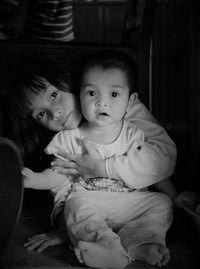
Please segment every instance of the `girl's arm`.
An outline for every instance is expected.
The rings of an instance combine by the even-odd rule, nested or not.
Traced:
[[[47,169],[41,172],[37,173],[32,171],[31,169],[24,167],[22,171],[22,175],[24,176],[24,187],[27,188],[37,189],[44,190],[49,190],[54,189],[62,185],[67,181],[69,181],[67,177],[64,175],[59,174],[54,172],[52,169]]]
[[[173,174],[175,168],[176,154],[175,155],[176,149],[175,145],[168,140],[164,131],[153,124],[153,128],[155,128],[155,136],[151,137],[145,136],[144,142],[141,142],[140,147],[136,151],[131,145],[125,155],[119,156],[115,156],[111,158],[106,160],[106,171],[109,177],[118,178],[123,179],[127,185],[133,188],[138,189],[147,187],[167,178]],[[138,134],[143,131],[137,129]],[[151,124],[148,123],[151,129]],[[134,136],[133,139],[134,142]]]
[[[121,179],[129,186],[137,189],[144,188],[159,182],[164,179],[168,178],[174,171],[176,159],[176,147],[172,140],[167,136],[165,131],[159,126],[157,124],[146,122],[146,125],[149,126],[149,132],[152,130],[153,135],[144,139],[141,143],[140,150],[135,150],[131,145],[125,155],[115,156],[104,161],[101,157],[98,152],[91,148],[91,144],[87,145],[87,151],[82,155],[69,154],[64,153],[63,156],[70,161],[65,161],[56,159],[54,162],[54,168],[59,172],[65,174],[73,173],[88,174],[95,176],[100,176],[104,177],[108,176],[112,178]],[[136,136],[140,137],[140,135],[145,133],[141,130],[137,129],[137,132],[133,138],[133,142]]]
[[[159,125],[151,114],[147,109],[140,101],[137,96],[137,94],[132,94],[130,101],[129,108],[124,118],[129,122],[139,127],[144,133],[146,138],[147,138],[140,151],[136,152],[130,149],[126,155],[113,157],[105,161],[103,161],[100,155],[89,147],[84,155],[64,154],[65,158],[70,160],[67,162],[60,160],[55,160],[53,165],[59,173],[68,174],[70,169],[70,174],[77,173],[84,174],[84,170],[89,174],[96,176],[107,176],[118,179],[122,179],[134,188],[139,189],[152,185],[171,176],[174,172],[176,161],[176,147],[174,143],[163,128]]]
[[[106,161],[106,169],[108,176],[115,178],[119,178],[123,179],[125,178],[127,182],[134,182],[134,188],[138,189],[149,186],[169,177],[174,173],[175,166],[177,153],[175,144],[164,129],[159,125],[151,114],[138,98],[137,94],[133,94],[130,99],[129,108],[126,115],[125,114],[125,119],[130,123],[132,123],[142,130],[147,138],[144,144],[141,148],[141,150],[136,153],[130,150],[125,157],[123,156],[111,158]]]
[[[145,121],[157,123],[156,119],[153,116],[143,103],[140,100],[137,93],[134,93],[130,96],[128,108],[126,113],[124,117],[126,121],[130,122],[128,123],[134,123],[135,125],[135,122],[139,121],[141,126],[139,126],[141,130],[142,128],[146,129],[144,124],[141,122]]]
[[[109,177],[118,178],[122,179],[129,184],[133,184],[132,187],[138,189],[142,188],[147,187],[171,176],[174,172],[176,161],[176,146],[166,133],[163,128],[158,125],[154,123],[146,122],[146,126],[149,127],[148,132],[144,133],[146,138],[139,151],[134,151],[130,148],[126,155],[121,156],[117,156],[106,160],[106,171]]]

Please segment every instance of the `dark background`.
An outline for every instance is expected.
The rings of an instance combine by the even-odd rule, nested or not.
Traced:
[[[127,42],[127,33],[125,29],[128,1],[124,0],[91,1],[81,0],[73,1],[75,41],[67,43],[46,42],[39,40],[29,40],[24,36],[25,8],[26,0],[20,0],[23,9],[9,8],[0,13],[0,29],[6,33],[6,39],[0,39],[0,101],[0,135],[8,136],[3,126],[3,116],[1,112],[4,94],[9,93],[10,85],[21,59],[37,56],[54,56],[71,64],[72,62],[77,64],[82,61],[86,54],[103,47],[116,48],[125,52],[137,59],[140,67],[139,88],[139,95],[141,99],[151,111],[161,125],[163,125],[177,145],[178,155],[176,170],[172,178],[174,183],[179,191],[188,190],[200,193],[199,182],[199,153],[200,123],[199,119],[200,111],[200,12],[199,0],[158,0],[153,25],[153,40],[151,44],[151,62],[149,66],[149,38],[145,39],[139,52],[136,41],[141,27],[133,27],[130,37]],[[26,251],[22,246],[29,236],[51,230],[49,218],[53,204],[52,198],[48,191],[40,191],[24,189],[23,205],[16,231],[13,229],[13,240],[9,246],[7,255],[5,255],[6,264],[28,266],[35,265],[58,266],[66,266],[66,245],[62,248],[50,248],[41,254]],[[174,222],[168,234],[168,242],[172,255],[172,260],[166,268],[198,268],[199,242],[198,244],[199,228],[191,220],[190,216],[186,211],[177,210],[174,215]],[[31,159],[33,166],[40,165],[38,156]],[[67,260],[71,251],[67,251]],[[8,202],[13,201],[8,196]],[[5,226],[8,224],[4,218]],[[153,0],[147,0],[149,4]]]
[[[200,130],[199,118],[200,112],[200,95],[199,93],[200,85],[200,12],[199,1],[173,0],[161,0],[157,2],[153,31],[153,38],[151,56],[151,69],[144,72],[151,72],[150,87],[142,86],[149,83],[144,76],[139,90],[141,99],[152,112],[157,119],[167,130],[177,145],[178,153],[177,165],[173,180],[179,191],[185,189],[200,192],[199,185],[198,163]],[[7,10],[6,16],[1,17],[8,38],[4,40],[0,40],[0,94],[9,91],[9,84],[13,77],[20,59],[36,55],[52,55],[70,62],[80,60],[84,54],[102,46],[111,46],[120,48],[134,54],[135,50],[134,39],[137,35],[137,27],[133,32],[127,47],[123,40],[125,17],[127,10],[127,1],[85,1],[73,1],[74,26],[75,40],[69,44],[39,41],[35,40],[27,40],[23,34],[23,30],[25,18],[24,14],[25,6],[21,10],[15,9]]]

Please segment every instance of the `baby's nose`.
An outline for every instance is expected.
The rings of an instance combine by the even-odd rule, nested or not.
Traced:
[[[103,98],[97,101],[97,107],[106,107],[108,105],[106,100],[107,99]]]

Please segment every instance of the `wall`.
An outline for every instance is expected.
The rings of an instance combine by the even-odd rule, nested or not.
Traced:
[[[200,21],[199,17],[200,11],[198,1],[164,1],[158,5],[155,24],[155,33],[153,41],[153,90],[152,105],[153,113],[156,117],[166,128],[176,142],[178,151],[178,158],[175,179],[176,184],[182,188],[188,188],[196,191],[198,187],[198,155],[200,132],[199,116],[200,96],[199,92],[200,86],[199,76],[200,72],[200,38],[199,33]]]

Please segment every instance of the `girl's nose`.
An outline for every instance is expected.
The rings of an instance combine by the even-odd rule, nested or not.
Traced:
[[[59,108],[55,110],[53,114],[53,120],[59,120],[62,114],[62,110]]]

